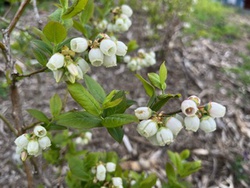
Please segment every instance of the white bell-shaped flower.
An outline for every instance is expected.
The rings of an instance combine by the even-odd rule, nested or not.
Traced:
[[[79,73],[78,70],[77,66],[73,63],[69,63],[67,66],[67,68],[70,74],[74,76],[78,76]]]
[[[187,116],[194,116],[198,110],[197,106],[195,102],[191,100],[184,100],[181,105],[181,109],[183,113]]]
[[[121,56],[125,56],[127,52],[128,48],[123,42],[119,41],[117,41],[116,44],[117,44],[117,48],[116,55]]]
[[[60,82],[64,74],[64,71],[62,70],[56,70],[52,72],[54,73],[53,74],[55,79],[57,83]]]
[[[16,138],[14,142],[17,146],[18,147],[24,149],[22,148],[27,148],[27,147],[29,140],[28,135],[27,134],[24,134],[20,135],[20,136]]]
[[[35,155],[36,156],[40,153],[39,149],[39,145],[38,141],[34,140],[30,140],[27,146],[27,151],[29,155]]]
[[[147,138],[152,145],[159,146],[158,140],[157,139],[156,134],[152,136]]]
[[[208,112],[211,117],[216,118],[223,117],[225,115],[226,111],[226,107],[218,103],[214,102],[211,102],[207,104]]]
[[[96,176],[97,180],[102,181],[104,181],[106,177],[106,169],[104,165],[103,164],[99,164],[96,169]]]
[[[128,16],[129,17],[131,17],[133,13],[133,11],[130,6],[124,4],[124,5],[121,6],[122,13]]]
[[[121,178],[119,177],[112,177],[112,182],[115,187],[119,187],[122,186],[123,183]]]
[[[107,20],[103,19],[105,20],[102,20],[102,21],[98,23],[97,28],[100,30],[105,30],[106,29],[108,24]]]
[[[200,105],[201,101],[202,100],[198,97],[194,95],[191,96],[187,98],[190,100],[193,100],[197,105],[198,107]]]
[[[123,60],[125,60],[123,61],[127,63],[131,60],[131,56],[127,55],[126,55]]]
[[[78,38],[73,38],[70,42],[70,47],[72,51],[79,53],[81,53],[87,50],[88,46],[88,40],[84,38],[80,37],[76,37]]]
[[[16,153],[17,154],[21,154],[24,150],[24,148],[22,147],[16,146],[16,151],[15,149]]]
[[[200,118],[199,120],[198,116],[195,115],[193,116],[188,117],[188,116],[184,118],[184,124],[187,130],[191,130],[191,131],[195,132],[199,129],[200,123]]]
[[[117,60],[116,55],[108,56],[104,55],[104,59],[103,64],[105,67],[112,67],[117,66]]]
[[[127,66],[131,71],[135,71],[138,70],[139,65],[138,64],[136,60],[134,59],[132,59],[127,65]]]
[[[76,62],[76,63],[81,69],[83,74],[85,74],[90,70],[90,66],[89,65],[83,58],[79,58]]]
[[[161,127],[156,134],[156,137],[158,142],[160,146],[166,146],[164,145],[169,144],[173,142],[173,138],[174,138],[173,134],[170,129],[169,129],[165,127]]]
[[[76,78],[77,77],[73,75],[68,73],[67,75],[66,73],[66,76],[67,80],[71,82],[71,83],[75,83]]]
[[[78,75],[77,74],[76,78],[81,79],[83,79],[83,73],[80,67],[77,65]]]
[[[165,122],[165,126],[169,129],[170,129],[173,134],[173,135],[177,136],[179,132],[180,132],[183,127],[181,122],[176,118],[174,117],[169,117],[171,118],[167,118]]]
[[[131,20],[130,19],[127,15],[123,14],[121,14],[120,17],[121,18],[123,19],[124,24],[126,27],[124,28],[127,28],[123,31],[127,31],[132,24]]]
[[[103,63],[104,58],[104,54],[102,52],[99,48],[92,48],[89,52],[88,57],[89,55],[89,59],[92,65],[97,67],[102,65]]]
[[[65,62],[64,60],[65,58],[63,57],[65,56],[59,53],[55,53],[55,54],[51,56],[51,57],[46,65],[50,70],[54,71],[58,69],[63,67]]]
[[[118,32],[122,32],[127,31],[129,27],[128,26],[125,22],[126,21],[122,18],[117,18],[119,19],[116,19],[115,25],[113,27],[114,30]]]
[[[42,137],[46,136],[47,132],[45,128],[43,126],[37,125],[37,127],[36,125],[33,131],[34,133],[37,137]]]
[[[158,130],[158,127],[157,122],[154,121],[150,119],[151,120],[144,120],[140,122],[137,126],[137,132],[141,135],[147,138],[152,136],[155,135]]]
[[[114,172],[116,169],[116,164],[112,162],[107,162],[106,165],[107,172]]]
[[[51,142],[48,136],[44,136],[44,137],[38,139],[39,146],[44,150],[45,149],[51,146]]]
[[[216,130],[216,124],[215,120],[211,117],[207,116],[207,117],[202,118],[200,125],[200,126],[199,128],[205,132],[208,133],[212,132]]]
[[[140,107],[136,109],[135,110],[135,116],[140,120],[145,120],[149,119],[152,115],[152,110],[148,107]]]
[[[104,55],[111,56],[115,55],[115,54],[117,50],[117,48],[115,42],[110,39],[103,39],[100,43],[100,49],[103,53]]]

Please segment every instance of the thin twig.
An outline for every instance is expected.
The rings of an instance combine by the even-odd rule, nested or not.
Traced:
[[[35,122],[23,128],[22,131],[25,132],[30,129],[41,123],[40,121],[36,122]]]
[[[18,134],[16,130],[12,124],[1,114],[0,115],[0,119],[4,120],[3,121],[13,133],[17,136]]]
[[[28,186],[28,188],[33,188],[34,187],[33,183],[33,179],[31,171],[30,167],[29,169],[30,164],[29,166],[28,161],[25,161],[23,162],[25,171],[27,176]]]
[[[43,68],[38,70],[31,73],[25,75],[15,74],[11,75],[14,77],[13,80],[17,80],[15,79],[20,78],[29,77],[38,73],[45,72],[43,71],[47,70],[47,67],[45,67]]]
[[[39,12],[37,6],[37,1],[35,0],[31,1],[33,2],[33,7],[36,19],[36,20],[38,24],[38,28],[41,29],[42,24],[42,20],[40,18]]]

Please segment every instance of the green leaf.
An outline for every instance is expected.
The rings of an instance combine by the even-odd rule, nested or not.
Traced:
[[[136,76],[142,83],[147,95],[151,97],[154,95],[155,95],[155,88],[147,81],[140,75],[138,74],[136,74]]]
[[[167,69],[165,65],[165,62],[163,62],[160,67],[159,72],[160,82],[162,85],[166,82],[167,76]]]
[[[67,9],[68,7],[68,0],[60,0],[60,3],[64,9]]]
[[[120,126],[131,123],[136,122],[138,122],[138,118],[137,120],[136,116],[128,114],[113,114],[115,115],[111,115],[103,119],[101,123],[102,123],[102,125],[108,128],[120,127]]]
[[[170,151],[169,149],[167,152],[170,160],[175,167],[176,167],[178,175],[179,174],[181,174],[179,173],[183,170],[182,161],[180,155],[178,153]]]
[[[106,96],[106,94],[104,90],[98,82],[97,82],[89,76],[85,74],[84,79],[86,85],[88,90],[94,97],[98,102],[103,103],[104,100]]]
[[[75,0],[72,5],[71,7],[67,8],[65,12],[63,13],[62,18],[64,19],[68,19],[73,17],[82,11],[85,7],[88,1],[89,0]]]
[[[187,162],[183,164],[183,167],[181,171],[179,172],[180,176],[181,177],[183,178],[188,176],[195,172],[196,172],[201,169],[201,161],[196,161],[192,162]]]
[[[50,110],[53,117],[55,117],[59,115],[62,109],[62,103],[61,99],[58,94],[55,94],[50,100]]]
[[[154,174],[150,174],[147,178],[142,181],[141,180],[140,187],[141,188],[151,188],[155,185],[157,180],[157,176]]]
[[[51,46],[50,46],[46,43],[40,40],[32,40],[31,43],[34,47],[38,48],[39,50],[45,54],[48,54],[50,56],[52,55],[52,51],[53,51]]]
[[[170,99],[179,98],[182,96],[179,94],[162,94],[164,95],[160,95],[157,97],[157,101],[151,104],[150,107],[153,111],[159,111]]]
[[[66,38],[67,34],[66,28],[60,23],[55,21],[51,21],[47,23],[44,28],[43,31],[44,34],[49,41],[54,43],[57,44],[61,42]]]
[[[94,115],[100,115],[102,111],[101,110],[99,103],[96,100],[82,85],[78,83],[73,83],[75,84],[67,84],[68,89],[71,95],[75,101],[79,104],[88,112]]]
[[[77,30],[81,32],[84,36],[88,36],[88,32],[87,29],[83,26],[84,25],[79,22],[80,21],[73,20],[73,27]]]
[[[122,127],[117,127],[113,128],[109,128],[107,129],[109,133],[117,142],[121,143],[124,135],[124,131],[123,131]]]
[[[81,23],[84,24],[88,22],[93,15],[94,11],[94,1],[92,0],[88,0],[87,5],[86,5],[84,10],[82,11],[80,19],[81,19]]]
[[[128,42],[127,45],[128,49],[127,52],[130,52],[137,49],[139,47],[136,40],[130,40],[129,44]]]
[[[49,123],[49,120],[46,115],[42,112],[38,110],[34,109],[28,109],[27,112],[32,116],[38,120],[46,123]]]
[[[47,43],[49,43],[48,39],[46,37],[43,32],[39,29],[35,27],[32,27],[32,33],[38,37],[43,41]]]
[[[173,166],[172,167],[171,163],[168,162],[166,165],[166,174],[169,181],[175,181],[177,178],[177,176]]]
[[[150,81],[153,86],[158,88],[161,89],[161,84],[159,75],[155,73],[148,73],[148,77]]]
[[[101,125],[101,119],[85,111],[83,112],[70,112],[62,114],[56,118],[56,122],[58,125],[62,125],[68,127],[80,129],[90,129],[96,127],[100,127]]]
[[[113,101],[110,101],[103,104],[102,108],[105,109],[114,107],[120,104],[123,100],[123,98],[119,98]]]
[[[57,9],[52,13],[49,15],[49,19],[53,21],[60,22],[61,21],[61,17],[63,10],[62,8],[59,8]]]
[[[72,36],[71,38],[69,38],[65,40],[57,45],[56,51],[59,51],[63,46],[68,45],[73,38]]]
[[[34,55],[36,59],[41,65],[46,66],[46,65],[48,61],[47,56],[44,54],[45,53],[40,50],[36,48],[32,48],[33,54]]]
[[[23,71],[20,65],[19,64],[15,64],[15,68],[18,73],[18,74],[22,75],[23,73]]]
[[[188,149],[184,149],[186,150],[183,150],[180,154],[181,159],[183,160],[187,159],[190,155],[190,151]]]

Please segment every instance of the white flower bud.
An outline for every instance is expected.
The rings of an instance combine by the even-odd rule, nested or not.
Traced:
[[[137,127],[137,130],[139,134],[147,138],[152,136],[155,135],[158,129],[158,127],[157,122],[154,121],[150,119],[151,120],[144,120],[139,123]]]
[[[72,39],[70,42],[70,47],[72,51],[79,53],[81,53],[87,50],[88,46],[88,40],[84,38],[79,37]]]
[[[27,146],[27,151],[29,155],[33,155],[37,156],[38,155],[40,151],[39,150],[39,145],[38,141],[32,140],[30,140]]]
[[[131,59],[132,58],[128,55],[127,54],[124,58],[124,62],[128,63]]]
[[[200,129],[207,133],[208,133],[212,132],[216,130],[216,124],[215,120],[211,117],[207,116],[208,117],[202,118],[200,125]]]
[[[60,82],[63,76],[64,71],[62,70],[56,70],[52,72],[54,73],[53,74],[55,79],[57,83]]]
[[[103,39],[100,44],[100,49],[104,55],[111,56],[115,55],[115,54],[117,50],[117,48],[115,42],[110,39]]]
[[[63,67],[64,63],[64,55],[63,55],[59,53],[56,53],[52,56],[51,57],[46,65],[50,70],[54,71],[58,69]]]
[[[102,181],[104,181],[106,177],[106,169],[104,165],[102,164],[101,164],[97,166],[96,172],[96,176],[97,180]]]
[[[181,105],[181,109],[183,113],[187,116],[194,116],[198,110],[197,106],[195,102],[191,100],[184,100]]]
[[[126,5],[122,5],[121,7],[122,13],[128,16],[129,17],[131,17],[133,13],[133,10],[129,7],[131,6]]]
[[[128,30],[129,27],[128,26],[124,21],[124,19],[120,18],[119,17],[116,21],[114,27],[113,25],[114,30],[119,32]]]
[[[80,66],[77,65],[78,75],[76,77],[79,79],[83,79],[83,73],[80,67]]]
[[[145,120],[149,119],[152,115],[152,110],[148,107],[140,107],[136,109],[135,110],[135,116],[140,120]]]
[[[67,80],[71,82],[71,83],[75,83],[76,77],[74,75],[70,74],[66,74]]]
[[[27,134],[23,134],[21,135],[15,139],[14,143],[18,146],[17,147],[21,148],[19,149],[27,148],[27,147],[29,140],[28,135]]]
[[[92,133],[90,132],[85,132],[84,137],[90,141],[92,138]]]
[[[108,24],[107,20],[103,19],[105,20],[103,20],[97,25],[98,29],[103,30],[105,30],[106,29]]]
[[[114,30],[114,25],[110,23],[107,25],[107,29],[109,32],[113,32]]]
[[[89,52],[88,57],[89,55],[89,59],[92,65],[98,67],[96,66],[101,66],[103,64],[104,56],[102,52],[99,48],[92,48]]]
[[[69,63],[67,66],[67,68],[71,75],[76,76],[78,76],[79,73],[78,72],[77,66],[73,63]]]
[[[114,172],[116,169],[116,164],[112,162],[107,162],[106,164],[106,168],[108,172]]]
[[[27,159],[28,155],[26,151],[23,151],[21,154],[21,160],[24,161]]]
[[[165,146],[165,144],[171,144],[169,143],[173,142],[173,134],[170,129],[163,127],[161,127],[156,134],[156,137],[158,142],[160,146]]]
[[[123,183],[121,178],[119,177],[113,177],[112,180],[113,185],[116,187],[122,186]]]
[[[116,44],[117,44],[117,48],[116,55],[121,56],[125,56],[127,52],[128,48],[123,42],[119,41],[117,41]]]
[[[184,119],[184,124],[187,130],[191,130],[191,131],[195,132],[199,129],[200,123],[200,118],[199,120],[198,116],[194,115],[196,116],[186,117]]]
[[[211,102],[207,104],[208,108],[208,112],[211,117],[216,118],[223,117],[225,115],[226,111],[226,107],[218,103],[214,102]]]
[[[116,55],[108,56],[104,55],[104,59],[103,64],[105,67],[110,67],[117,66],[117,60]]]
[[[17,154],[21,154],[24,150],[24,148],[22,147],[16,146],[16,150],[15,150]],[[26,145],[26,147],[27,147],[27,146]]]
[[[47,132],[45,128],[43,126],[37,125],[37,127],[36,125],[33,131],[34,133],[37,137],[42,137],[46,136]]]
[[[173,135],[177,136],[177,135],[183,127],[181,122],[176,118],[174,117],[169,117],[171,118],[167,118],[165,124],[165,125],[169,130],[170,128],[170,130],[173,134]]]
[[[153,58],[157,57],[156,56],[155,52],[152,51],[148,54]]]
[[[189,97],[188,98],[188,99],[194,101],[197,105],[198,106],[199,106],[201,102],[200,98],[194,95],[193,95]]]
[[[130,61],[127,65],[128,68],[132,71],[138,70],[138,66],[137,61],[133,59],[133,60]]]
[[[124,14],[121,14],[120,17],[121,18],[123,19],[124,25],[123,26],[124,30],[122,31],[127,31],[132,24],[132,23],[128,16]]]
[[[82,58],[79,58],[76,63],[77,65],[78,63],[78,65],[81,69],[83,74],[87,73],[90,69],[90,67],[88,63]]]
[[[50,137],[45,136],[43,137],[38,139],[39,146],[44,150],[45,149],[51,146],[51,142],[49,138]]]

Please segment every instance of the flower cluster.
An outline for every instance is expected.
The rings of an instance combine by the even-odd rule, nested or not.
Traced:
[[[45,128],[39,125],[34,128],[33,133],[29,134],[23,134],[16,138],[15,141],[14,141],[17,147],[16,148],[16,152],[17,154],[21,154],[21,158],[24,162],[26,160],[27,156],[28,155],[37,156],[41,154],[42,152],[42,151],[51,146],[51,142],[48,136],[46,136],[47,134],[47,132]]]
[[[202,130],[207,133],[212,132],[216,130],[216,123],[214,119],[215,118],[223,117],[225,115],[226,111],[226,110],[225,106],[215,102],[210,102],[202,106],[200,106],[200,104],[201,100],[196,96],[190,96],[189,98],[183,101],[181,105],[181,109],[183,113],[186,117],[184,119],[184,125],[186,129],[195,132],[200,128]]]
[[[99,66],[103,65],[107,67],[117,66],[117,60],[116,56],[125,56],[127,52],[127,46],[123,42],[119,41],[113,41],[108,35],[104,34],[99,34],[93,42],[81,37],[73,38],[70,42],[70,48],[66,46],[63,47],[60,53],[56,53],[51,57],[46,65],[49,69],[53,71],[54,77],[57,83],[62,80],[69,81],[74,84],[77,79],[83,79],[84,75],[90,68],[88,61],[94,66]],[[84,59],[79,55],[83,53],[88,57]]]
[[[127,67],[132,71],[137,71],[145,67],[148,67],[154,65],[156,63],[155,54],[156,53],[152,52],[146,53],[143,49],[139,49],[138,52],[137,56],[133,57],[129,56],[125,56],[123,61],[127,63]]]
[[[85,132],[83,136],[80,136],[75,139],[75,143],[81,145],[85,145],[89,143],[90,140],[91,142],[92,137],[92,133],[90,132]]]
[[[106,179],[107,173],[111,173],[115,171],[116,169],[116,164],[112,162],[108,162],[105,164],[101,163],[96,166],[97,167],[92,168],[92,173],[96,174],[95,175],[96,181],[105,181]],[[112,177],[112,183],[110,184],[114,185],[111,187],[118,188],[123,188],[123,183],[121,178],[119,177]],[[108,184],[107,182],[104,184]],[[102,187],[105,188],[105,186]]]
[[[178,114],[173,115],[166,115],[162,113],[158,114],[154,113],[150,108],[146,107],[140,107],[135,110],[135,116],[141,121],[137,126],[137,132],[142,136],[146,138],[154,145],[163,146],[171,143],[181,130],[182,130],[183,126],[188,130],[196,132],[199,128],[207,133],[211,132],[216,130],[216,123],[214,118],[221,117],[225,116],[226,109],[225,107],[215,102],[211,102],[203,106],[199,106],[200,104],[200,100],[197,96],[192,96],[182,102],[181,107],[182,112],[187,116],[184,118]]]

